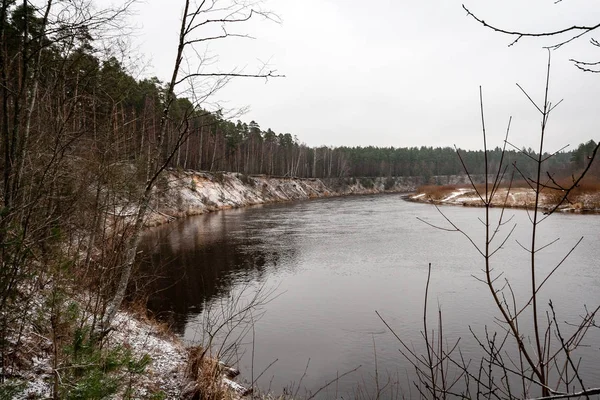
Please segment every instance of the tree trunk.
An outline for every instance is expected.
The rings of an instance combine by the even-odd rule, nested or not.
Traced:
[[[174,89],[177,82],[177,78],[183,57],[183,52],[185,45],[186,29],[190,3],[190,0],[186,0],[181,22],[178,47],[175,64],[170,82],[166,92],[165,103],[160,123],[160,127],[159,136],[156,142],[151,162],[153,172],[151,176],[147,181],[144,191],[138,202],[138,209],[133,230],[130,237],[127,241],[125,251],[125,258],[122,264],[122,270],[115,294],[112,299],[108,304],[107,311],[101,323],[101,328],[103,333],[107,332],[125,297],[126,291],[131,275],[138,247],[141,240],[141,234],[151,198],[153,186],[170,161],[175,153],[176,149],[161,163],[161,152],[167,130],[167,126],[170,109],[174,99]]]

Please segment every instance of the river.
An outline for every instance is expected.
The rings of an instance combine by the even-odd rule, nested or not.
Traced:
[[[237,321],[229,306],[233,300],[239,311],[259,289],[263,305],[243,315],[245,320],[234,326],[228,340],[238,344],[227,353],[229,361],[239,366],[244,380],[255,381],[262,390],[285,391],[307,396],[346,372],[359,368],[318,393],[321,398],[374,397],[375,388],[385,386],[385,398],[416,396],[415,388],[406,381],[414,379],[414,370],[399,352],[401,345],[378,316],[376,310],[400,338],[422,355],[423,305],[428,266],[432,265],[429,300],[429,331],[437,330],[438,305],[442,312],[444,338],[451,345],[458,337],[464,358],[477,359],[482,356],[470,330],[483,337],[485,329],[499,331],[494,319],[498,316],[488,288],[475,278],[483,278],[483,258],[463,234],[434,228],[422,221],[448,228],[452,228],[432,205],[404,201],[399,194],[333,198],[230,210],[194,217],[152,229],[144,236],[144,268],[158,277],[153,284],[157,291],[149,300],[149,309],[172,324],[173,329],[189,344],[207,343],[206,326],[215,328],[223,315],[232,320],[213,341],[220,345],[226,331]],[[538,293],[544,314],[550,299],[554,302],[559,321],[576,322],[585,309],[600,305],[600,215],[555,214],[539,225],[539,247],[560,239],[538,253],[538,275],[551,270],[582,236],[583,241]],[[530,291],[529,255],[520,246],[528,246],[531,224],[526,210],[507,210],[496,244],[516,225],[515,231],[492,260],[495,273],[503,273],[498,282],[508,279],[521,304]],[[439,209],[479,245],[483,245],[483,209],[447,206]],[[600,328],[590,330],[581,369],[590,386],[600,386]],[[532,317],[524,316],[520,321],[525,327]],[[233,340],[244,332],[243,340]]]

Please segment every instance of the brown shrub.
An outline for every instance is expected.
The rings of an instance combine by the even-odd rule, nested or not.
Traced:
[[[588,197],[588,200],[592,198],[590,195],[596,195],[600,194],[600,179],[595,176],[586,176],[578,185],[571,190],[564,203],[571,204],[576,208],[581,207],[581,204],[585,203],[584,197]],[[547,202],[552,205],[556,205],[563,199],[565,192],[564,190],[545,188],[543,193]],[[574,182],[572,177],[565,178],[557,179],[554,182],[564,188],[568,188],[572,186]],[[596,204],[590,204],[586,206],[597,207],[598,205]],[[547,184],[554,186],[554,183]]]
[[[424,193],[426,197],[435,200],[441,200],[452,192],[456,190],[461,187],[464,187],[464,185],[424,185],[426,186],[421,186],[417,188],[417,193]]]
[[[186,376],[190,381],[194,382],[194,386],[187,391],[183,396],[187,399],[218,400],[229,399],[230,395],[224,387],[222,381],[219,366],[217,361],[205,355],[204,349],[199,346],[189,349],[188,363],[186,369]]]
[[[547,189],[543,191],[542,191],[545,201],[545,203],[549,206],[553,207],[560,203],[563,199],[565,193],[561,190],[557,190]],[[563,202],[568,203],[568,199]]]
[[[226,366],[213,357],[208,356],[204,349],[200,346],[196,346],[189,349],[188,363],[186,369],[186,377],[194,384],[188,387],[183,396],[185,399],[212,400],[229,400],[241,398],[251,393],[251,389],[248,389],[227,379],[236,376],[240,372],[232,368]],[[233,387],[225,383],[224,379],[228,381]]]

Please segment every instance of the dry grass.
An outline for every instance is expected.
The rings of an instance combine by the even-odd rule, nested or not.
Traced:
[[[437,200],[441,200],[446,197],[451,193],[459,189],[469,187],[466,185],[425,185],[417,188],[417,193],[423,193],[427,199]]]
[[[593,176],[586,176],[578,185],[578,186],[573,189],[571,193],[575,195],[584,194],[588,194],[600,192],[600,178]],[[570,187],[573,183],[573,178],[563,178],[555,181],[561,186],[564,187]]]
[[[200,345],[189,349],[188,361],[186,371],[186,377],[195,384],[188,389],[184,395],[185,399],[198,400],[232,400],[238,398],[232,389],[225,385],[223,379],[223,368],[216,359],[206,356],[203,349]]]
[[[501,181],[497,188],[508,189],[509,187],[512,189],[523,189],[530,188],[530,185],[524,180],[515,180],[511,181]],[[476,184],[475,187],[480,193],[485,193],[485,184]],[[489,191],[491,191],[493,187],[493,182],[489,182],[488,187]],[[473,188],[470,185],[469,188]]]
[[[545,188],[542,192],[547,203],[553,206],[564,200],[563,204],[576,210],[586,209],[591,210],[600,208],[600,178],[593,176],[586,176],[576,187],[572,189],[566,199],[564,199],[565,191],[549,188]],[[573,185],[573,178],[562,178],[555,181],[560,187],[567,188]],[[548,186],[556,186],[551,181]]]
[[[124,302],[122,309],[135,315],[136,319],[147,323],[153,326],[158,337],[174,341],[180,341],[172,329],[172,322],[160,320],[150,312],[147,307],[147,299],[142,297],[141,297],[129,302]]]
[[[560,209],[579,211],[600,211],[600,177],[586,176],[569,194],[568,198],[563,201],[565,191],[548,187],[556,184],[566,188],[572,185],[574,180],[570,177],[558,179],[553,182],[549,180],[542,183],[548,186],[543,188],[541,192],[540,206],[550,209],[562,201]],[[534,200],[533,191],[528,183],[523,180],[508,182],[504,182],[499,185],[500,189],[497,193],[494,203],[495,206],[518,207],[531,207]],[[464,191],[464,196],[474,195],[473,186],[466,184],[458,185],[427,185],[417,188],[417,194],[424,194],[422,201],[444,202],[452,193],[460,190]],[[481,194],[485,193],[485,184],[476,184],[475,189]],[[506,191],[510,185],[510,196],[505,204]],[[491,191],[492,185],[490,184],[487,189]],[[476,203],[470,203],[467,205],[479,205]],[[455,200],[460,201],[460,197]]]

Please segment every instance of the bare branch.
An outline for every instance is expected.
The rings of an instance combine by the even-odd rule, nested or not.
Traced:
[[[560,394],[540,397],[535,398],[531,398],[528,400],[554,400],[574,398],[578,398],[587,396],[596,395],[600,394],[600,388],[593,388],[587,389],[582,391],[564,394]]]
[[[463,3],[462,7],[467,13],[467,14],[485,27],[497,32],[517,37],[509,46],[516,44],[522,37],[550,37],[560,35],[567,33],[574,33],[574,35],[567,39],[546,48],[556,49],[586,34],[595,30],[600,27],[600,24],[586,26],[588,25],[575,25],[562,29],[543,32],[527,32],[506,30],[493,25],[489,24],[475,15]]]
[[[274,74],[277,71],[269,71],[268,73],[262,74],[254,74],[232,73],[195,73],[189,74],[177,81],[176,80],[176,84],[179,84],[186,80],[196,77],[234,77],[257,78],[266,78],[264,79],[273,78],[278,78],[285,77],[285,75]]]

